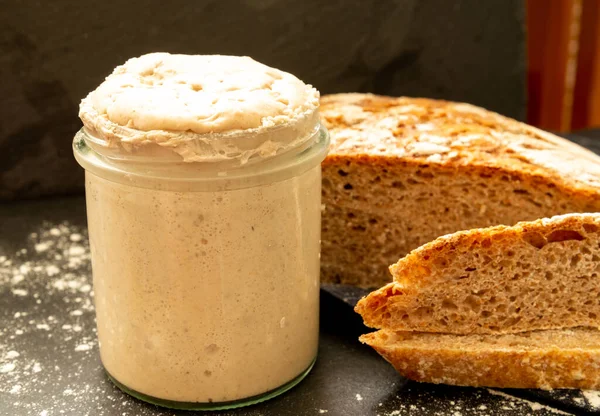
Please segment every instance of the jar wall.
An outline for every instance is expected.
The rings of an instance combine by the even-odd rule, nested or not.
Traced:
[[[107,180],[86,171],[86,192],[100,353],[105,368],[117,381],[138,392],[161,399],[185,402],[216,403],[242,399],[275,389],[302,373],[313,361],[317,353],[318,333],[320,211],[321,172],[318,165],[290,179],[254,187],[218,192],[175,192],[137,187]]]

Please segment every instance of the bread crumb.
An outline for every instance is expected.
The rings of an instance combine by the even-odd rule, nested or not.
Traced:
[[[359,394],[357,392],[356,396],[356,400],[358,401],[362,401],[363,399],[363,397]]]

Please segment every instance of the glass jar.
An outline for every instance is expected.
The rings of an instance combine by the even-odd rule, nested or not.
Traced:
[[[145,146],[143,153],[111,148],[84,128],[74,137],[73,148],[76,159],[86,172],[86,194],[99,344],[102,362],[111,379],[123,390],[143,400],[167,407],[187,409],[224,409],[256,403],[280,394],[300,382],[311,369],[316,359],[318,339],[321,174],[320,163],[326,155],[329,141],[328,134],[316,118],[310,138],[290,150],[272,157],[220,162],[186,162],[156,146]],[[251,141],[257,137],[236,138]]]

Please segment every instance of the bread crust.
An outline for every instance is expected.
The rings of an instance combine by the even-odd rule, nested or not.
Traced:
[[[536,388],[548,390],[559,388],[586,389],[600,389],[600,347],[587,349],[581,348],[562,348],[558,346],[551,346],[529,350],[513,348],[508,345],[496,346],[490,344],[488,348],[479,349],[457,348],[432,348],[424,341],[422,346],[408,345],[402,342],[386,343],[385,330],[360,336],[361,342],[370,345],[396,369],[403,376],[412,380],[423,382],[464,386],[510,388]]]
[[[592,152],[565,139],[477,106],[455,102],[422,98],[380,96],[371,94],[334,94],[321,97],[321,116],[332,137],[330,152],[325,162],[334,161],[337,157],[366,158],[372,163],[380,163],[387,158],[394,163],[399,159],[420,163],[426,163],[469,168],[499,169],[520,174],[530,175],[566,184],[567,186],[597,191],[600,184],[600,158]],[[564,161],[556,166],[543,163],[543,158],[535,158],[534,153],[548,152],[558,152],[556,161]],[[432,154],[442,156],[432,158]],[[575,173],[588,173],[582,176]]]
[[[352,93],[327,95],[321,98],[321,116],[332,137],[330,152],[324,163],[332,163],[349,158],[353,160],[384,165],[389,163],[432,164],[461,169],[475,170],[482,174],[514,174],[518,178],[527,178],[536,181],[553,183],[566,189],[599,198],[600,174],[600,158],[592,152],[565,139],[477,106],[455,102],[422,98],[396,97]],[[535,153],[555,153],[557,165],[544,163],[544,157],[536,157]],[[414,145],[424,143],[438,146],[429,148]],[[400,113],[393,111],[404,108]]]

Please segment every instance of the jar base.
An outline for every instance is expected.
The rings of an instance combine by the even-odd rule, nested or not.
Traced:
[[[316,357],[306,369],[297,376],[283,385],[277,388],[261,394],[237,400],[224,402],[211,402],[207,403],[195,402],[184,402],[161,399],[141,393],[127,387],[114,378],[109,372],[105,370],[108,377],[114,385],[124,392],[142,401],[159,406],[172,409],[185,410],[224,410],[231,409],[253,405],[276,397],[286,392],[294,387],[302,381],[311,371],[316,361]]]

